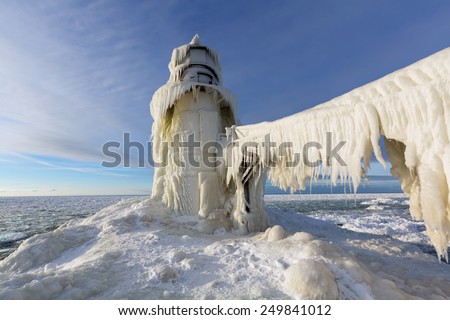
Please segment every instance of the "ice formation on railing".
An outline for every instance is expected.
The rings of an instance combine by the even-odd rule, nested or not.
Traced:
[[[313,108],[276,121],[243,126],[233,127],[234,143],[241,145],[248,143],[247,155],[243,155],[240,148],[233,148],[233,169],[228,171],[228,179],[236,179],[242,170],[242,164],[245,160],[247,169],[252,171],[252,184],[256,186],[262,184],[266,173],[273,184],[285,189],[289,188],[293,191],[305,188],[309,178],[315,180],[321,177],[329,177],[332,184],[350,182],[355,192],[369,166],[371,154],[374,153],[379,162],[385,165],[379,146],[379,137],[384,136],[389,159],[392,165],[391,173],[400,179],[403,191],[410,196],[410,211],[413,219],[423,219],[426,225],[426,231],[436,249],[438,255],[446,258],[450,229],[450,47],[414,64]],[[267,138],[276,146],[268,148]],[[320,165],[314,162],[320,159]]]

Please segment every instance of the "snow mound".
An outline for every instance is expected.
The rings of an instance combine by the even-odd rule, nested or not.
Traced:
[[[267,238],[268,241],[277,241],[286,238],[288,235],[284,228],[282,226],[276,225],[273,227],[269,228],[266,230]]]
[[[273,227],[266,232],[240,236],[237,231],[208,233],[199,231],[199,223],[205,220],[195,216],[175,216],[160,202],[146,198],[126,200],[104,209],[87,219],[73,221],[52,232],[35,236],[23,242],[16,252],[0,262],[0,299],[294,299],[373,299],[450,298],[450,271],[447,264],[436,264],[433,256],[421,252],[416,246],[389,238],[341,229],[330,223],[292,213],[268,212]]]
[[[318,299],[334,300],[339,298],[339,293],[337,284],[333,274],[323,262],[312,260],[302,260],[287,269],[285,273],[285,285],[286,289],[292,292],[300,298],[317,300]]]

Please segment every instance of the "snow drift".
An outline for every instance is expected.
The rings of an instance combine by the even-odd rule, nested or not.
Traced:
[[[245,154],[240,148],[232,148],[232,168],[228,172],[228,181],[241,179],[243,161],[252,173],[251,183],[255,190],[260,189],[266,174],[275,186],[294,191],[305,188],[308,179],[316,180],[320,177],[328,177],[333,185],[339,183],[349,183],[355,192],[370,164],[370,158],[373,153],[380,163],[385,164],[379,145],[380,136],[384,136],[389,159],[392,165],[391,173],[400,179],[403,191],[410,196],[410,211],[413,219],[424,219],[427,232],[439,256],[447,258],[450,226],[450,47],[407,67],[309,110],[272,122],[233,127],[232,132],[235,144],[252,143]],[[331,142],[334,147],[341,141],[346,142],[338,152],[344,163],[330,156],[330,148],[325,147]],[[321,166],[310,166],[304,161],[292,166],[296,154],[300,155],[300,160],[308,159],[312,162],[319,160]],[[262,143],[268,135],[277,147],[264,148]],[[291,143],[290,148],[277,148],[285,142]],[[315,144],[305,152],[304,146],[308,145]]]
[[[283,212],[275,208],[268,211],[272,226],[266,232],[243,236],[218,229],[214,235],[202,233],[204,220],[197,216],[176,216],[159,202],[146,197],[126,200],[109,207],[86,219],[72,221],[52,232],[35,236],[22,243],[18,250],[0,263],[0,299],[290,299],[294,298],[313,299],[402,299],[415,298],[442,299],[450,297],[450,265],[436,264],[433,256],[420,250],[416,245],[385,236],[342,229],[334,224],[291,212]],[[308,202],[309,197],[301,197],[302,201]],[[339,200],[344,195],[335,195]],[[319,201],[327,201],[322,196]]]

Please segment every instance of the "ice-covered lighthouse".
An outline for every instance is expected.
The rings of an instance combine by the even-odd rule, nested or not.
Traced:
[[[245,195],[236,197],[236,183],[226,178],[226,167],[223,162],[218,167],[214,157],[222,158],[217,144],[226,145],[227,140],[226,129],[236,124],[236,98],[230,91],[222,87],[221,65],[217,53],[210,48],[201,44],[199,36],[195,35],[190,43],[174,49],[169,65],[170,75],[169,81],[155,92],[149,107],[154,121],[152,129],[153,147],[153,158],[156,163],[151,197],[159,199],[167,206],[179,214],[197,214],[204,218],[226,220],[230,225],[242,222],[241,215],[250,210],[245,208]],[[266,227],[266,220],[262,218],[262,225],[260,229]]]

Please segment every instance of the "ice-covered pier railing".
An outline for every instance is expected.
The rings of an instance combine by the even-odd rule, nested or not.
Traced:
[[[439,255],[448,259],[447,252],[450,228],[450,47],[418,62],[316,107],[273,122],[267,122],[234,128],[235,141],[241,144],[248,141],[256,142],[251,155],[258,160],[253,169],[255,178],[266,174],[273,184],[285,189],[304,190],[308,179],[318,179],[319,175],[329,177],[333,185],[339,182],[351,182],[355,191],[360,183],[362,175],[368,170],[372,152],[380,163],[386,165],[380,150],[379,139],[383,134],[389,160],[392,164],[391,173],[400,180],[403,191],[410,196],[410,213],[414,219],[423,219],[426,225],[426,231]],[[302,147],[309,142],[317,142],[325,148],[310,148],[310,159],[321,159],[321,166],[309,167],[302,160],[295,167],[287,164],[292,158],[293,153],[302,154]],[[328,164],[326,153],[327,131],[335,144],[340,141],[346,142],[338,152],[346,165],[341,164],[335,159],[330,159]],[[278,154],[279,148],[263,149],[261,143],[268,134],[278,147],[282,142],[292,142],[292,147],[287,154]],[[235,155],[234,168],[227,173],[235,179],[239,176],[240,152],[233,148]],[[252,180],[255,185],[264,183],[263,179],[256,178]],[[276,162],[268,166],[269,161]]]
[[[372,152],[381,164],[385,163],[379,147],[380,136],[384,136],[389,159],[392,165],[391,173],[400,179],[402,188],[410,197],[410,211],[413,218],[425,220],[427,232],[439,256],[447,258],[450,224],[450,49],[446,49],[407,67],[309,110],[269,123],[239,126],[236,115],[237,106],[235,96],[222,86],[221,66],[217,53],[201,44],[197,35],[190,43],[175,49],[169,67],[171,74],[168,82],[154,94],[150,107],[154,122],[152,130],[154,160],[159,163],[168,163],[165,167],[155,168],[152,196],[179,214],[197,214],[214,225],[233,226],[243,232],[263,231],[267,226],[267,217],[264,211],[263,200],[264,181],[266,177],[279,187],[292,190],[305,189],[307,180],[329,177],[332,184],[350,182],[356,190],[369,166]],[[176,133],[184,140],[191,134],[203,144],[208,141],[223,143],[226,129],[231,127],[234,143],[252,142],[251,154],[243,155],[238,148],[231,148],[231,166],[215,168],[206,167],[176,166],[174,157],[189,157],[188,153],[179,155],[164,142],[172,142]],[[294,166],[288,165],[295,153],[301,155],[305,144],[312,142],[325,146],[330,136],[333,144],[346,141],[338,153],[344,163],[339,163],[336,158],[327,159],[327,149],[309,148],[309,158],[322,160],[321,166],[307,166],[303,160]],[[291,143],[291,148],[279,155],[279,148],[264,149],[261,143],[267,136],[278,146],[285,141]],[[193,154],[197,159],[202,154]]]

